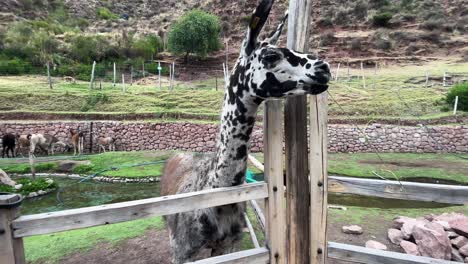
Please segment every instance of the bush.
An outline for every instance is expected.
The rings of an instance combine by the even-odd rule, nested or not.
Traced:
[[[388,35],[387,35],[386,31],[378,31],[372,36],[372,40],[374,45],[377,49],[384,50],[388,50],[392,48],[392,43],[389,39]]]
[[[44,178],[38,178],[34,180],[33,179],[25,178],[21,178],[17,180],[16,179],[16,183],[22,185],[22,188],[18,190],[12,187],[5,185],[0,184],[0,192],[19,193],[23,195],[28,195],[28,194],[33,192],[37,192],[41,190],[44,191],[49,189],[53,189],[54,190],[58,188],[58,184],[54,181],[50,179]]]
[[[357,39],[352,39],[350,43],[350,49],[354,51],[361,51],[362,44],[360,39],[356,38]]]
[[[438,20],[430,20],[423,22],[420,26],[420,28],[428,30],[431,30],[442,29],[444,25],[445,21],[437,19]]]
[[[152,56],[150,55],[155,55],[163,50],[163,45],[162,41],[159,36],[151,34],[151,35],[146,36],[139,39],[138,39],[132,43],[132,45],[131,49],[135,56],[142,58],[149,58]]]
[[[99,7],[101,8],[98,8],[96,12],[97,12],[97,16],[101,19],[107,20],[111,20],[118,19],[119,17],[119,16],[110,11],[108,8],[104,7]]]
[[[108,95],[101,93],[91,93],[86,99],[86,100],[80,109],[81,112],[86,112],[91,110],[95,108],[95,106],[99,103],[106,103],[110,101]]]
[[[377,27],[386,27],[388,26],[390,21],[393,17],[393,14],[389,12],[382,12],[384,13],[379,13],[373,16],[372,21],[373,25]]]
[[[330,31],[329,31],[322,34],[320,36],[320,45],[322,46],[326,46],[330,45],[336,41],[336,36],[335,38],[334,32]]]
[[[464,82],[456,85],[450,89],[446,97],[446,101],[449,105],[453,106],[454,105],[456,96],[460,97],[459,98],[458,103],[458,109],[464,111],[468,111],[468,82]]]
[[[190,53],[193,53],[203,57],[209,53],[220,49],[221,45],[219,38],[219,34],[221,29],[219,18],[217,16],[209,14],[200,10],[193,10],[187,13],[172,26],[169,35],[168,44],[169,50],[175,54],[185,54],[186,62]]]

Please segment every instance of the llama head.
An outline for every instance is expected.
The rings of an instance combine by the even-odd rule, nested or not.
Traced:
[[[273,0],[262,0],[252,16],[245,40],[242,47],[241,54],[237,67],[230,79],[231,85],[238,83],[237,92],[248,91],[251,96],[260,102],[268,98],[279,98],[291,95],[316,94],[320,94],[328,89],[328,82],[331,77],[329,66],[327,63],[310,54],[304,54],[284,48],[277,47],[276,44],[280,36],[288,16],[287,14],[274,32],[268,38],[263,41],[258,41],[258,37],[270,13],[273,2]]]

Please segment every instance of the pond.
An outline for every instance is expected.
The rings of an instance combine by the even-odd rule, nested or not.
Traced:
[[[78,179],[73,179],[54,177],[54,180],[61,186],[59,190],[44,196],[27,199],[23,202],[21,209],[21,215],[41,213],[93,206],[135,200],[158,197],[160,193],[160,188],[159,183],[132,184],[118,183],[104,183],[93,181],[88,181],[80,183]]]

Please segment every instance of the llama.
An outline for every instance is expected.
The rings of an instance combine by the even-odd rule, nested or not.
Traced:
[[[269,98],[283,98],[287,96],[310,94],[319,94],[329,89],[327,84],[331,77],[329,65],[312,55],[303,54],[275,46],[286,21],[287,15],[269,38],[261,42],[257,40],[271,10],[273,0],[262,0],[252,16],[246,37],[241,48],[240,55],[231,75],[226,88],[216,151],[212,154],[179,154],[168,160],[161,181],[161,195],[170,195],[223,187],[237,186],[244,182],[246,173],[249,144],[259,105]],[[174,263],[178,264],[198,259],[203,251],[211,250],[211,257],[231,253],[238,244],[245,222],[243,217],[244,203],[239,203],[166,216],[169,229]]]
[[[71,138],[71,142],[73,147],[74,153],[74,155],[75,157],[78,151],[78,155],[81,155],[83,151],[84,145],[84,132],[76,131],[70,128],[69,130]]]
[[[18,156],[18,152],[22,157],[24,157],[23,150],[27,149],[29,152],[30,142],[29,140],[31,136],[30,134],[26,135],[16,135],[16,141],[17,143],[16,148],[16,152]]]
[[[115,139],[111,137],[101,137],[94,140],[98,142],[97,143],[98,147],[105,153],[106,151],[105,147],[108,146],[110,152],[115,151]]]
[[[10,151],[12,155],[11,157],[14,158],[15,156],[15,151],[16,139],[15,135],[9,133],[2,136],[2,148],[3,146],[2,153],[2,158],[4,158],[6,153],[7,158],[10,158],[9,152],[10,154]]]
[[[46,142],[44,147],[47,149],[47,154],[50,155],[55,155],[55,148],[59,146],[60,146],[66,149],[67,148],[67,144],[60,140],[56,137],[51,135],[44,135]]]
[[[32,157],[35,157],[35,152],[36,148],[38,148],[45,152],[47,154],[48,154],[47,141],[46,137],[42,134],[33,134],[29,136],[28,137],[28,138],[30,142],[30,152],[29,152]]]

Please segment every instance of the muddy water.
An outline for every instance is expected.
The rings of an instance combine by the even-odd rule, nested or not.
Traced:
[[[60,189],[53,193],[40,197],[24,200],[20,213],[24,215],[49,212],[70,209],[93,206],[141,199],[150,198],[159,196],[160,189],[158,183],[150,184],[132,184],[110,183],[103,183],[90,181],[79,183],[77,179],[58,178],[53,178],[58,182]]]

